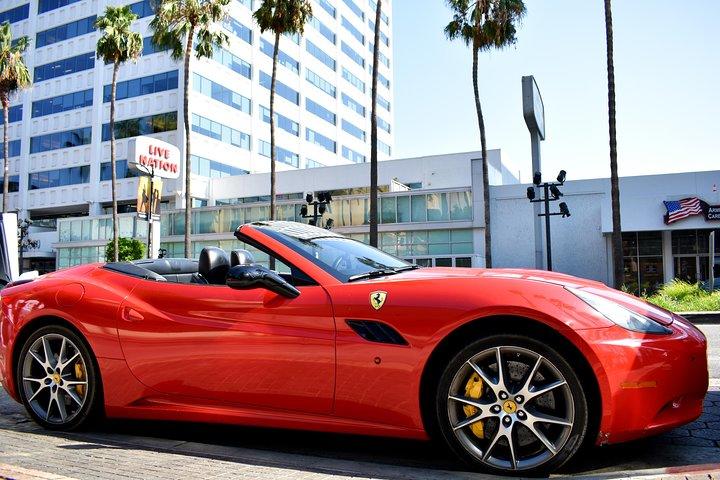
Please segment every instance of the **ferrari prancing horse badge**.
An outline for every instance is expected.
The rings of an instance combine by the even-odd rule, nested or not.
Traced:
[[[379,310],[384,304],[387,297],[387,292],[383,291],[375,291],[370,293],[370,304],[375,310]]]

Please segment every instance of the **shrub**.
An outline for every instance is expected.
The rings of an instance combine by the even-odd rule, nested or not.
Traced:
[[[676,279],[663,286],[653,295],[647,298],[648,301],[669,310],[676,312],[707,311],[720,311],[720,291],[712,293],[705,290],[698,284],[692,284]]]
[[[145,244],[139,240],[133,238],[119,237],[119,248],[118,261],[130,261],[144,258],[146,249]],[[106,262],[110,262],[114,261],[114,249],[113,240],[111,239],[106,246],[106,251],[105,256]]]

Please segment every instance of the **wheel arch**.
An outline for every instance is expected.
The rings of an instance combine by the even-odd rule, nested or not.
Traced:
[[[589,420],[587,442],[594,442],[598,435],[602,416],[602,394],[596,375],[588,360],[573,342],[560,332],[544,323],[526,317],[511,315],[494,315],[476,319],[460,326],[451,332],[438,343],[429,356],[422,373],[420,385],[420,405],[423,424],[431,438],[438,438],[438,428],[434,413],[434,390],[442,372],[444,363],[464,347],[477,339],[497,334],[505,334],[517,332],[545,340],[562,354],[567,355],[570,365],[577,369],[578,376],[588,395]]]
[[[29,337],[35,332],[41,328],[48,326],[59,326],[64,327],[76,334],[84,343],[89,352],[99,379],[98,392],[101,403],[103,393],[101,373],[96,355],[86,335],[72,322],[58,315],[43,315],[32,319],[23,325],[15,337],[11,354],[11,373],[14,381],[12,387],[15,391],[15,397],[19,400],[19,389],[18,391],[19,380],[17,377],[17,371],[20,359],[19,359],[23,346]]]

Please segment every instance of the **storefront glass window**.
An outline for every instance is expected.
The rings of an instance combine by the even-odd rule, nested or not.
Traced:
[[[664,283],[662,248],[662,232],[622,232],[624,262],[624,287],[628,291],[637,295],[652,293]]]

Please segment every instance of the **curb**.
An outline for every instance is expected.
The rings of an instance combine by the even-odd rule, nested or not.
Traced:
[[[714,311],[710,312],[680,312],[676,313],[689,321],[695,324],[720,324],[720,312]]]

